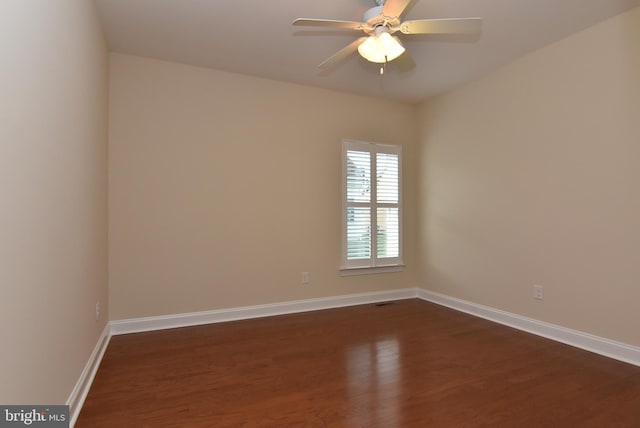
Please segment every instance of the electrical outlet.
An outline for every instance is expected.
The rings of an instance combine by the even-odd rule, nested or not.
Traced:
[[[301,280],[303,285],[308,285],[310,282],[309,276],[309,272],[302,272],[301,276]]]
[[[542,300],[544,299],[544,291],[543,286],[539,285],[534,285],[533,288],[533,296],[535,299]]]
[[[96,321],[99,321],[100,317],[100,303],[101,302],[97,301],[95,307],[95,311]]]

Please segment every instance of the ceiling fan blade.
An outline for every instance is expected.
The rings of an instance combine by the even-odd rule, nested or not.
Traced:
[[[326,19],[317,19],[299,18],[293,21],[292,25],[303,26],[310,26],[327,27],[360,30],[364,29],[368,25],[366,23],[351,21],[334,20]]]
[[[331,67],[335,65],[345,59],[356,51],[359,45],[363,43],[368,37],[361,37],[337,52],[318,66],[321,69],[326,69]]]
[[[400,17],[404,11],[411,2],[411,0],[386,0],[386,1],[383,7],[382,14],[387,17]]]
[[[400,31],[404,34],[480,34],[482,26],[482,18],[454,18],[452,19],[429,19],[405,21],[400,24]]]

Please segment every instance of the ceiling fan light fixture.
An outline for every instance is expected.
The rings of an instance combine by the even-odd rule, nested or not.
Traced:
[[[383,31],[368,37],[363,43],[358,46],[358,51],[362,57],[371,62],[378,63],[383,63],[392,61],[397,58],[405,52],[405,49],[398,38],[385,31]]]

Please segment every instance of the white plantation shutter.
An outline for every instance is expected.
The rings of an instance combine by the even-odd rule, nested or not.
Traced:
[[[377,196],[377,203],[399,203],[399,157],[397,154],[383,153],[377,153],[376,156]]]
[[[344,177],[343,182],[343,269],[366,268],[401,265],[401,147],[345,140],[343,146]]]
[[[370,202],[371,198],[371,161],[369,152],[349,150],[347,153],[347,199],[351,202]]]
[[[399,240],[400,236],[399,231],[399,208],[385,208],[377,207],[377,232],[378,236],[377,241],[377,258],[392,258],[399,257],[400,244]]]
[[[371,249],[372,244],[371,237],[371,217],[369,208],[351,207],[348,214],[350,218],[347,224],[347,240],[348,244],[347,253],[348,260],[367,259],[371,258]]]
[[[347,150],[347,172],[346,176],[347,202],[347,260],[366,260],[372,258],[371,214],[370,208],[372,184],[371,179],[371,157],[369,152],[363,151]]]
[[[399,256],[399,155],[392,153],[382,153],[378,152],[376,155],[376,162],[377,190],[376,197],[378,205],[377,208],[377,258],[395,258]]]

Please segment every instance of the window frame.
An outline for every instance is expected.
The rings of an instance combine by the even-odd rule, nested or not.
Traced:
[[[342,188],[342,240],[341,263],[340,271],[342,276],[375,273],[404,271],[403,256],[403,225],[402,158],[402,145],[396,145],[347,139],[342,139],[342,178],[341,182]],[[348,211],[349,207],[370,207],[370,222],[372,231],[377,231],[377,214],[378,208],[398,208],[398,257],[378,258],[378,232],[371,232],[371,258],[349,260],[347,255],[348,247]],[[347,155],[348,151],[356,151],[369,153],[371,165],[370,175],[371,183],[371,196],[369,202],[349,202],[347,185],[348,167]],[[398,203],[381,202],[377,201],[377,166],[376,162],[378,153],[386,153],[398,155]]]

